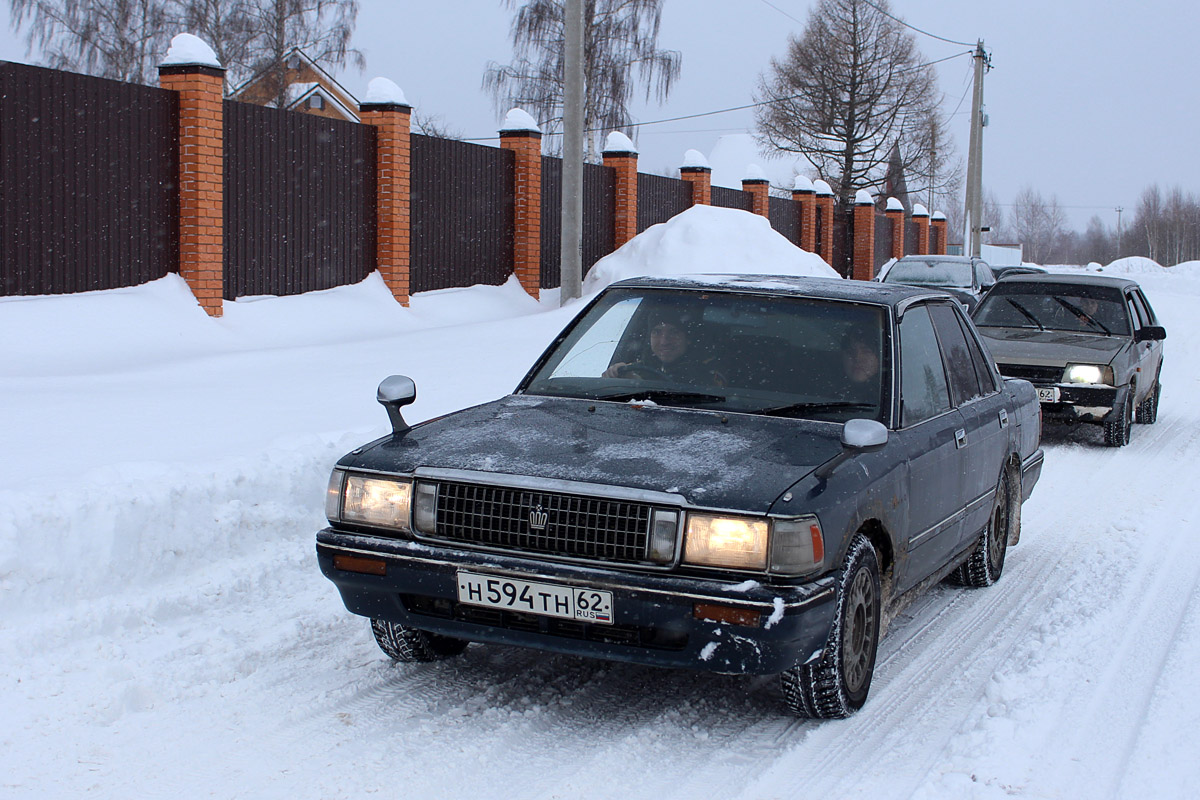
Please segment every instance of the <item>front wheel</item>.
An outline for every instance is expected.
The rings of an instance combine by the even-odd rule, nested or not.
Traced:
[[[400,662],[431,662],[459,655],[466,649],[468,642],[379,619],[371,619],[372,632],[380,649],[393,660]]]
[[[1110,419],[1104,423],[1104,437],[1106,446],[1115,447],[1121,447],[1129,444],[1132,422],[1132,396],[1128,396],[1118,413],[1116,409],[1110,413]]]
[[[782,673],[781,683],[784,700],[791,712],[803,717],[826,719],[847,717],[863,706],[870,688],[878,645],[882,604],[881,597],[878,558],[873,546],[865,536],[858,534],[852,542],[837,587],[837,604],[834,621],[821,656],[812,663],[800,664]]]

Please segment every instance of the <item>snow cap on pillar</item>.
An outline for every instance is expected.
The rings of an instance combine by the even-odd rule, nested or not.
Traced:
[[[382,77],[375,77],[368,84],[366,95],[363,101],[363,105],[398,105],[411,107],[400,87],[389,79]]]
[[[913,207],[912,215],[915,217],[929,217],[929,212],[925,206],[917,202]]]
[[[817,195],[826,196],[833,196],[833,191],[830,185],[824,180],[819,179],[813,182],[814,189]]]
[[[793,191],[806,192],[815,192],[814,182],[806,176],[799,174],[794,177]]]
[[[694,149],[690,149],[685,152],[683,163],[680,165],[680,169],[695,170],[700,169],[711,170],[711,166],[705,157],[700,151]]]
[[[861,189],[856,192],[854,202],[855,205],[874,205],[874,200],[868,191],[864,189]]]
[[[173,37],[166,56],[159,66],[164,67],[193,66],[200,66],[223,69],[212,47],[200,38],[190,33],[180,33]]]
[[[602,152],[605,154],[637,154],[638,150],[630,138],[620,131],[611,131],[606,138]]]
[[[934,211],[931,218],[935,220],[945,220],[946,218],[945,214],[940,211]]]
[[[513,108],[507,114],[500,128],[500,133],[515,132],[527,132],[541,134],[542,132],[535,119],[529,114],[521,108]]]
[[[904,211],[903,205],[896,197],[888,197],[885,210],[888,211]]]
[[[754,182],[766,182],[768,179],[762,168],[757,164],[747,164],[744,172],[742,180]]]

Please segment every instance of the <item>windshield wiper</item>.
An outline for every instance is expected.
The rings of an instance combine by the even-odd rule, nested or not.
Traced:
[[[1036,326],[1039,330],[1044,331],[1046,330],[1045,326],[1039,322],[1037,318],[1023,306],[1021,304],[1010,298],[1006,298],[1009,303],[1019,311],[1022,315]]]
[[[1053,299],[1068,310],[1082,321],[1089,323],[1103,331],[1105,335],[1111,335],[1110,329],[1082,309],[1070,302],[1058,296],[1053,296]]]
[[[843,410],[875,410],[877,405],[867,403],[838,401],[840,402],[809,402],[797,403],[784,406],[764,408],[752,413],[781,416],[802,416],[807,413]]]
[[[638,391],[629,391],[597,396],[595,399],[618,402],[624,402],[638,400],[648,400],[661,404],[681,404],[701,402],[706,403],[713,403],[725,401],[725,396],[698,392],[671,390],[645,389]]]

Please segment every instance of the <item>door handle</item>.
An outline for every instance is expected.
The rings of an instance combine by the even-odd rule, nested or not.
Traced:
[[[955,439],[957,448],[965,447],[967,443],[967,436],[964,429],[959,429],[955,431]]]
[[[1007,427],[1009,423],[1008,415],[1006,409],[1000,409],[998,413],[1000,426],[1002,430]]]

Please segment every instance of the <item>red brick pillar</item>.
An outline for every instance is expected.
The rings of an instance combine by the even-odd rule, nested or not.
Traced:
[[[944,255],[947,251],[947,221],[944,215],[939,212],[935,212],[931,220],[931,227],[934,229],[936,236],[935,254]]]
[[[541,132],[532,118],[520,109],[512,109],[506,118],[500,132],[501,148],[514,152],[514,271],[523,288],[535,299],[540,296],[541,268],[540,260],[541,246],[541,191],[542,175]]]
[[[797,175],[795,179],[792,194],[793,200],[797,206],[800,224],[800,247],[804,250],[810,252],[816,252],[816,213],[815,192],[811,180],[806,177]]]
[[[851,270],[851,277],[857,280],[870,281],[874,276],[874,233],[875,211],[874,201],[865,190],[860,190],[856,196],[853,211],[853,248]]]
[[[638,192],[638,153],[630,139],[622,134],[615,132],[608,135],[603,154],[603,165],[615,169],[614,193],[615,197],[614,220],[614,248],[618,248],[637,235]]]
[[[359,106],[361,122],[376,129],[376,266],[398,302],[408,305],[411,281],[411,107],[397,98],[386,102],[365,102]]]
[[[177,92],[179,103],[178,136],[179,185],[179,273],[187,282],[202,308],[212,317],[221,317],[224,296],[223,227],[223,84],[225,71],[213,57],[211,63],[165,63],[158,68],[161,88]],[[172,54],[168,53],[167,61],[172,62]]]
[[[831,187],[825,181],[815,181],[814,185],[816,190],[816,214],[820,217],[822,234],[818,253],[829,265],[833,266],[833,233],[834,199]]]
[[[687,150],[684,163],[680,168],[681,179],[690,183],[692,190],[692,205],[711,205],[711,168],[702,154],[695,150]]]
[[[891,249],[890,258],[901,259],[905,254],[905,222],[903,205],[895,198],[888,198],[885,214],[891,225]]]
[[[929,218],[929,214],[926,208],[920,204],[914,204],[912,218],[916,226],[917,233],[916,254],[929,254],[930,241]]]
[[[751,212],[769,218],[769,181],[765,176],[761,176],[761,170],[756,169],[745,177],[742,181],[742,190],[751,195]]]

